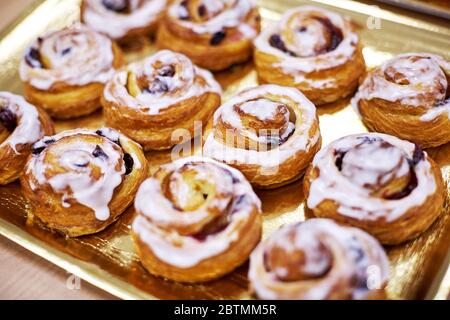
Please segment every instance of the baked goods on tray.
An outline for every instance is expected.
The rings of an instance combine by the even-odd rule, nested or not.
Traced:
[[[384,288],[389,277],[389,262],[382,246],[370,235],[359,229],[340,225],[329,219],[314,218],[300,223],[286,225],[277,230],[267,239],[261,242],[252,254],[250,259],[249,278],[251,291],[260,299],[303,300],[381,299],[385,297]]]
[[[228,164],[240,170],[254,186],[261,188],[274,188],[291,182],[301,177],[315,153],[320,149],[321,141],[318,118],[314,104],[295,88],[283,87],[275,85],[264,85],[246,89],[234,96],[219,108],[214,115],[213,130],[206,139],[203,149],[203,154]]]
[[[24,84],[24,93],[27,100],[33,104],[43,108],[53,117],[61,119],[73,118],[89,114],[101,107],[100,98],[105,84],[123,63],[123,56],[118,46],[106,36],[81,25],[77,25],[49,33],[35,40],[26,51],[21,61],[19,69],[21,79]]]
[[[92,29],[105,34],[114,39],[120,43],[128,43],[140,36],[146,36],[150,35],[156,31],[159,21],[164,13],[165,7],[170,0],[83,0],[81,6],[81,21]]]
[[[359,114],[363,122],[370,130],[390,134],[419,144],[425,148],[438,146],[450,142],[450,62],[437,55],[426,53],[405,53],[397,56],[368,72],[352,102],[355,109]]]
[[[164,165],[151,177],[142,184],[136,197],[135,206],[137,214],[132,224],[132,233],[139,256],[144,267],[153,274],[172,280],[184,282],[199,282],[211,280],[227,274],[246,261],[250,253],[259,241],[262,229],[261,206],[260,201],[243,175],[235,169],[210,159],[201,157],[188,157]]]
[[[255,46],[254,61],[260,83],[271,83],[286,86],[296,87],[314,103],[320,105],[333,102],[350,95],[356,90],[360,77],[364,74],[365,64],[362,52],[362,45],[349,20],[336,13],[315,6],[301,6],[287,11],[275,26],[264,29],[254,42]]]
[[[46,135],[50,135],[54,133],[53,123],[49,117],[43,110],[32,105],[25,101],[23,97],[7,92],[0,92],[0,185],[4,185],[16,180],[21,175],[27,159],[32,151],[32,145]]]
[[[157,34],[157,46],[182,53],[191,58],[194,63],[201,67],[212,70],[223,70],[235,64],[249,60],[252,55],[252,41],[260,31],[260,17],[255,0],[173,0],[163,18]]]
[[[305,176],[304,182],[305,204],[312,212],[314,216],[334,219],[339,222],[352,225],[365,230],[384,244],[397,244],[416,237],[427,229],[437,218],[442,210],[446,192],[440,170],[431,158],[417,145],[388,135],[376,133],[350,135],[333,142],[317,153]]]
[[[148,168],[147,161],[140,146],[125,136],[110,128],[102,128],[98,130],[77,129],[63,132],[56,135],[45,137],[34,145],[30,156],[21,177],[22,193],[31,205],[30,218],[38,218],[37,222],[71,237],[80,236],[99,232],[115,221],[133,201],[139,185],[148,175]]]
[[[142,145],[145,150],[170,148],[179,142],[173,135],[182,130],[193,137],[196,121],[200,124],[205,124],[220,104],[221,94],[221,88],[210,72],[194,65],[185,55],[167,50],[162,50],[144,60],[130,64],[128,67],[116,73],[106,86],[102,98],[105,119],[108,125],[121,131]]]

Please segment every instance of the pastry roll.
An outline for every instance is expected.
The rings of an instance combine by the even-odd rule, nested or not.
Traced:
[[[213,132],[206,139],[203,150],[203,154],[228,164],[240,170],[255,187],[262,188],[274,188],[291,182],[301,177],[316,152],[320,149],[321,141],[318,118],[315,107],[301,92],[294,88],[283,87],[275,85],[265,85],[244,90],[235,96],[217,110],[214,116]]]
[[[103,128],[96,131],[79,129],[62,132],[54,136],[46,137],[34,144],[31,155],[28,160],[21,181],[24,197],[31,203],[30,218],[36,217],[38,222],[51,229],[56,230],[70,237],[75,237],[99,232],[115,221],[132,202],[139,186],[148,175],[148,166],[144,155],[139,145],[111,128]]]
[[[331,220],[315,218],[296,224],[285,225],[274,233],[266,240],[260,243],[251,255],[249,273],[250,289],[259,299],[284,300],[328,300],[357,299],[376,299],[385,298],[384,288],[389,277],[389,263],[386,255],[381,245],[371,236],[365,232],[356,228],[341,226]]]
[[[77,117],[91,113],[100,107],[100,99],[104,85],[114,73],[114,69],[121,67],[123,60],[122,53],[115,43],[106,36],[82,26],[77,25],[39,37],[27,50],[20,64],[20,76],[24,84],[25,97],[30,102],[45,109],[53,117],[63,119]]]
[[[430,157],[418,145],[384,134],[370,133],[348,136],[335,141],[317,153],[304,179],[304,190],[307,208],[317,217],[332,218],[339,222],[349,224],[366,230],[384,244],[397,244],[413,238],[426,230],[436,219],[442,211],[445,195],[445,190],[440,170]]]
[[[26,102],[22,97],[6,92],[0,92],[0,185],[5,185],[15,180],[21,175],[27,159],[31,152],[32,145],[44,136],[53,134],[53,123],[46,113],[42,110]]]
[[[262,31],[255,41],[255,48],[254,59],[259,81],[263,83],[270,83],[295,87],[302,91],[315,105],[330,103],[350,95],[357,89],[359,78],[364,74],[365,66],[361,45],[358,35],[353,31],[351,22],[339,15],[321,8],[310,6],[302,6],[290,10],[285,13],[279,23]]]
[[[140,36],[144,36],[149,35],[155,32],[159,21],[164,13],[165,7],[168,1],[166,0],[83,0],[81,7],[81,21],[92,29],[105,34],[111,38],[120,42],[126,42]]]
[[[375,69],[369,71],[352,102],[355,109],[360,115],[364,123],[370,130],[390,134],[419,144],[425,148],[438,146],[450,142],[450,62],[439,56],[426,53],[408,53],[394,57]]]
[[[176,281],[193,283],[211,280],[227,274],[246,261],[260,239],[262,226],[260,201],[243,175],[237,170],[208,158],[195,157],[181,159],[161,167],[152,178],[146,180],[140,187],[135,200],[136,216],[132,224],[132,233],[139,256],[144,267],[152,274]]]
[[[177,144],[178,140],[171,137],[176,130],[187,130],[193,137],[195,122],[206,123],[220,103],[221,87],[214,79],[210,72],[197,67],[184,55],[167,50],[163,50],[146,59],[128,66],[126,70],[119,71],[105,87],[102,102],[104,109],[104,115],[108,125],[121,131],[142,145],[145,150],[156,149],[167,149]]]
[[[255,0],[174,0],[167,10],[157,34],[157,46],[182,53],[191,58],[193,62],[201,67],[214,71],[226,69],[232,65],[246,61],[252,56],[252,41],[260,31],[260,18]]]

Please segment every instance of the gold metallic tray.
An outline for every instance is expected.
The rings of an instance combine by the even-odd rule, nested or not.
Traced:
[[[140,264],[129,233],[133,211],[131,207],[116,223],[99,234],[73,239],[68,239],[26,223],[27,204],[21,195],[19,183],[14,183],[0,188],[0,233],[28,249],[72,273],[121,298],[178,299],[247,299],[247,266],[243,266],[231,274],[219,280],[199,285],[184,285],[155,278],[146,272]],[[430,51],[449,57],[450,28],[437,21],[423,20],[352,1],[342,0],[338,1],[260,0],[264,25],[280,18],[280,13],[291,7],[306,3],[313,3],[348,15],[353,19],[365,45],[364,54],[369,67],[377,65],[394,54],[411,51]],[[435,224],[419,238],[406,244],[387,248],[392,268],[392,277],[387,288],[388,298],[398,299],[446,298],[450,285],[450,272],[444,277],[448,267],[450,240],[450,205],[448,199],[441,215]],[[79,0],[48,0],[39,2],[16,23],[10,27],[2,34],[0,42],[0,89],[21,93],[22,87],[17,74],[18,61],[26,45],[45,30],[60,28],[78,19]],[[304,219],[302,190],[300,181],[285,187],[270,191],[257,191],[263,203],[265,237],[283,224]],[[341,136],[366,131],[346,100],[335,104],[318,108],[324,145]],[[243,88],[256,84],[256,77],[253,65],[249,63],[215,75],[224,87],[224,100]],[[60,121],[56,123],[57,131],[78,127],[97,127],[103,124],[101,111],[91,116],[71,121]],[[450,144],[428,151],[440,165],[446,181],[450,182]],[[168,151],[147,154],[153,171],[160,164],[171,160]],[[130,61],[155,50],[147,44],[141,52],[129,54]]]
[[[424,13],[429,14],[448,19],[450,20],[450,1],[446,0],[378,0],[378,1],[386,3],[408,9]]]

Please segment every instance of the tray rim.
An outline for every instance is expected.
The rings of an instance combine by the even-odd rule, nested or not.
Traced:
[[[37,238],[5,220],[0,217],[0,235],[4,237],[68,272],[109,293],[121,299],[132,300],[140,299],[155,300],[160,300],[152,295],[115,276],[111,277],[109,273],[97,266],[78,259],[54,248]],[[408,15],[408,11],[404,9],[399,13],[394,13],[389,10],[380,8],[378,4],[388,3],[392,5],[389,0],[371,4],[362,3],[357,0],[341,0],[337,2],[330,3],[325,0],[308,0],[311,2],[367,15],[367,10],[371,9],[370,15],[378,18],[424,30],[450,36],[450,28],[428,21],[426,23]],[[450,247],[439,271],[424,298],[444,300],[450,298]],[[0,43],[30,15],[42,5],[48,2],[53,2],[57,3],[65,0],[35,0],[10,23],[0,31]],[[425,13],[415,13],[426,17]],[[297,0],[286,0],[293,3]],[[433,25],[432,29],[427,25]]]

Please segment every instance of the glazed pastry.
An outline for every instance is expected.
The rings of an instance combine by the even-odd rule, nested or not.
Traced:
[[[26,165],[21,181],[24,197],[31,203],[30,218],[37,217],[39,222],[70,237],[80,236],[99,232],[115,221],[132,202],[139,186],[148,175],[148,166],[144,155],[139,145],[111,128],[103,128],[96,131],[81,129],[65,131],[54,136],[46,137],[34,144],[31,155]]]
[[[166,50],[163,50],[148,58],[139,62],[129,65],[127,69],[118,72],[106,86],[102,100],[106,121],[108,125],[117,129],[126,134],[143,146],[145,150],[154,149],[167,149],[177,144],[178,140],[172,138],[172,134],[177,130],[187,130],[193,137],[195,122],[206,123],[220,103],[221,88],[210,73],[193,65],[186,56]]]
[[[81,7],[81,18],[82,22],[92,29],[103,33],[120,42],[128,41],[140,36],[145,36],[154,33],[160,19],[164,13],[167,0],[83,0]]]
[[[251,291],[260,299],[297,300],[380,299],[385,297],[384,288],[389,277],[389,265],[387,257],[382,247],[373,237],[361,230],[356,228],[341,226],[329,219],[312,219],[305,222],[283,226],[258,246],[252,254],[250,260],[249,278]]]
[[[235,64],[247,61],[252,56],[252,41],[260,31],[260,18],[255,0],[174,0],[162,21],[157,34],[157,46],[183,53],[192,59],[194,63],[201,67],[215,71],[225,69]]]
[[[0,185],[5,185],[15,180],[21,175],[27,159],[31,152],[31,146],[45,135],[49,135],[53,134],[53,124],[47,114],[42,110],[26,102],[22,97],[6,92],[0,92]]]
[[[355,109],[360,115],[365,125],[371,130],[390,134],[419,144],[425,148],[438,146],[450,142],[450,63],[439,56],[425,53],[410,53],[397,56],[369,72],[365,78],[352,102]]]
[[[312,6],[304,6],[288,10],[276,26],[263,30],[255,41],[255,50],[254,59],[260,83],[271,83],[299,88],[315,105],[330,103],[353,94],[365,69],[365,64],[362,52],[362,47],[357,34],[352,29],[351,22],[336,13]]]
[[[228,166],[207,158],[197,157],[190,157],[181,159],[161,167],[152,178],[146,180],[139,189],[135,202],[137,215],[132,225],[132,233],[139,256],[144,267],[152,274],[176,281],[185,282],[201,282],[211,280],[227,274],[246,261],[260,239],[262,226],[260,201],[242,174],[238,171]]]
[[[320,149],[321,139],[318,120],[315,107],[298,89],[272,85],[264,85],[244,90],[219,108],[214,115],[214,128],[211,134],[206,139],[203,150],[203,154],[228,164],[240,170],[255,187],[262,188],[272,188],[289,183],[301,177],[316,152]]]
[[[100,97],[105,84],[114,73],[114,69],[120,67],[123,61],[122,53],[115,43],[106,36],[82,26],[74,26],[60,31],[53,32],[39,38],[29,47],[20,64],[20,76],[24,84],[25,97],[30,102],[45,109],[52,117],[63,119],[77,117],[91,113],[100,107]]]
[[[370,133],[348,136],[335,141],[317,153],[304,179],[304,191],[307,207],[317,217],[329,218],[364,229],[384,244],[397,244],[416,237],[427,229],[436,219],[442,210],[445,196],[445,191],[440,170],[430,157],[417,145],[385,134]]]

